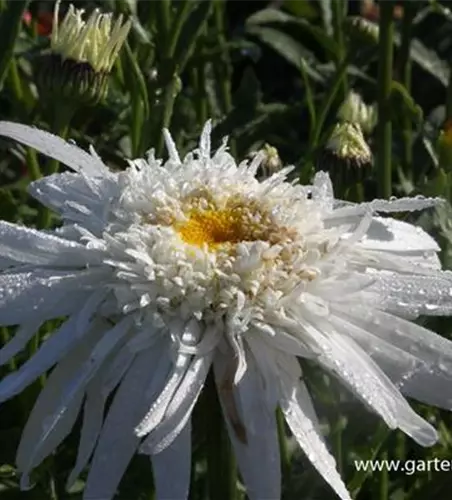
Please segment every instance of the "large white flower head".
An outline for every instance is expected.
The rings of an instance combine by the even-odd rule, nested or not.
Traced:
[[[87,153],[55,136],[23,125],[2,122],[0,133],[29,145],[69,166],[74,171],[53,175],[33,183],[29,190],[36,199],[62,214],[63,226],[52,232],[41,232],[5,222],[0,223],[0,325],[20,325],[14,338],[0,350],[2,364],[22,349],[44,320],[67,315],[67,321],[47,339],[32,358],[0,383],[0,401],[11,397],[56,364],[27,422],[16,458],[25,488],[31,471],[68,435],[83,404],[84,414],[77,461],[68,482],[72,483],[91,458],[84,499],[111,499],[135,450],[151,455],[158,498],[186,498],[190,485],[190,417],[209,370],[213,367],[218,393],[249,499],[279,498],[281,485],[275,410],[279,405],[294,436],[311,461],[342,499],[350,498],[321,435],[297,357],[313,359],[338,378],[393,429],[401,429],[422,445],[432,445],[438,437],[433,427],[414,412],[401,394],[449,408],[452,402],[452,343],[408,320],[422,314],[452,314],[452,275],[440,270],[436,242],[418,227],[374,213],[417,210],[434,205],[438,200],[424,199],[377,200],[357,205],[335,201],[327,174],[318,173],[311,187],[287,182],[288,167],[260,183],[255,177],[260,157],[237,165],[224,144],[212,156],[209,123],[205,126],[198,149],[181,160],[169,134],[165,132],[169,158],[164,164],[151,153],[147,159],[131,161],[127,171],[112,173],[94,152]],[[103,420],[105,401],[115,389],[113,401]]]

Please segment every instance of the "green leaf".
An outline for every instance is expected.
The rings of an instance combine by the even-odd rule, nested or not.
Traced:
[[[316,81],[320,82],[324,82],[324,77],[312,67],[309,63],[316,60],[315,59],[314,55],[302,45],[290,36],[274,28],[252,26],[248,28],[248,33],[249,33],[257,37],[263,42],[281,55],[285,59],[296,68],[300,71],[301,62],[304,58],[308,64],[305,68],[310,77]]]
[[[193,9],[188,19],[183,26],[177,44],[174,55],[174,60],[175,66],[179,68],[179,72],[182,72],[195,49],[200,35],[205,27],[211,11],[211,3],[204,1],[197,4],[196,9]]]
[[[252,114],[256,110],[262,99],[262,94],[259,81],[251,67],[246,69],[242,78],[239,88],[235,94],[234,99],[234,103],[238,110]]]
[[[416,123],[419,124],[423,118],[423,113],[422,108],[418,105],[416,103],[405,87],[399,82],[393,81],[391,85],[391,109],[393,117],[395,121],[402,116],[407,115]]]
[[[298,17],[313,20],[318,19],[319,15],[317,10],[311,1],[307,0],[285,0],[284,5],[285,8],[294,14]]]
[[[332,35],[333,31],[332,23],[333,19],[332,6],[332,0],[318,0],[319,6],[320,6],[321,16],[323,24],[325,30],[328,35]],[[337,2],[340,0],[333,0]]]
[[[321,28],[312,24],[304,19],[301,19],[276,9],[268,8],[257,12],[248,17],[245,25],[247,30],[251,29],[255,26],[260,26],[268,24],[295,24],[303,31],[307,33],[315,39],[332,59],[337,55],[337,45],[334,39],[330,36]]]
[[[418,64],[424,70],[433,76],[446,87],[448,85],[450,70],[447,63],[438,56],[435,51],[429,49],[418,39],[412,39],[410,55],[411,59]],[[399,34],[395,34],[394,38],[396,46],[400,46],[401,40]]]
[[[29,4],[29,0],[17,0],[8,2],[6,11],[2,13],[0,21],[1,44],[0,53],[0,91],[2,87],[4,79],[8,70],[10,60],[13,54],[15,42],[20,30],[23,14]]]

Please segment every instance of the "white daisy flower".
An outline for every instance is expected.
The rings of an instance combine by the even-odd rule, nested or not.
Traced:
[[[181,160],[168,132],[164,132],[170,159],[164,163],[153,156],[129,162],[129,169],[119,173],[110,171],[92,149],[91,155],[49,133],[18,124],[1,122],[0,134],[18,140],[67,165],[74,170],[35,181],[29,193],[62,216],[63,226],[55,231],[40,231],[5,222],[0,222],[0,325],[20,325],[16,334],[0,351],[2,364],[21,350],[45,320],[66,315],[67,320],[18,371],[0,382],[0,400],[9,399],[55,365],[29,418],[16,457],[24,488],[29,484],[29,473],[67,437],[83,405],[83,422],[77,459],[69,484],[91,460],[84,499],[111,499],[135,450],[151,455],[158,498],[187,498],[190,473],[190,418],[209,370],[213,367],[218,393],[249,499],[280,498],[281,483],[275,410],[279,405],[295,438],[312,463],[341,499],[350,498],[322,436],[297,357],[312,359],[337,377],[392,429],[400,429],[422,445],[431,446],[438,438],[434,428],[414,412],[402,394],[449,409],[452,404],[452,343],[409,320],[421,314],[452,314],[452,273],[441,271],[435,241],[418,227],[374,214],[418,210],[435,205],[438,200],[419,198],[374,201],[357,205],[335,201],[328,175],[318,172],[311,187],[287,182],[290,166],[260,183],[255,177],[260,158],[237,165],[224,144],[211,155],[210,122],[205,126],[198,148]],[[105,400],[116,389],[111,406],[103,419]]]

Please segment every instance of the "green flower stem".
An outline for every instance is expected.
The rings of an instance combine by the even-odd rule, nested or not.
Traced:
[[[402,82],[408,93],[411,93],[411,61],[410,54],[413,20],[416,13],[417,7],[414,2],[405,2],[404,7],[404,14],[402,26],[402,36],[400,52],[400,75]],[[403,136],[404,140],[403,147],[403,165],[407,173],[411,170],[412,160],[412,146],[413,142],[412,135],[412,122],[411,117],[406,114],[403,118]]]
[[[317,117],[316,123],[310,138],[310,147],[311,153],[318,146],[326,119],[336,96],[340,88],[342,80],[342,77],[346,72],[350,60],[347,57],[338,68],[327,93],[323,100],[320,110],[316,113]]]
[[[384,423],[380,423],[376,432],[366,448],[370,453],[366,456],[360,457],[364,460],[375,460],[391,431]],[[357,498],[358,495],[367,478],[373,474],[370,468],[366,470],[356,470],[351,480],[347,485],[347,488],[353,498]]]
[[[156,3],[156,9],[155,13],[157,18],[157,25],[159,32],[159,37],[161,41],[161,46],[167,46],[170,29],[171,21],[171,4],[170,0],[161,0]]]
[[[278,437],[279,445],[282,476],[284,484],[289,485],[289,489],[291,482],[290,478],[291,472],[291,456],[290,452],[288,448],[288,443],[286,435],[285,426],[285,420],[282,411],[278,408],[276,411],[276,420],[278,432]]]
[[[0,327],[0,337],[2,344],[2,345],[6,345],[9,341],[10,339],[10,335],[7,327]],[[16,369],[16,364],[15,359],[13,356],[8,362],[8,368],[10,372],[14,372]]]
[[[449,69],[450,73],[449,78],[447,93],[446,102],[446,119],[448,120],[452,119],[452,63],[449,64]]]
[[[66,139],[68,135],[71,120],[76,109],[70,104],[61,103],[55,107],[53,125],[51,131],[56,135],[60,136],[61,138]],[[41,229],[45,229],[49,227],[51,222],[51,210],[43,205],[40,205],[37,221],[37,227]],[[59,169],[59,161],[51,159],[48,163],[44,170],[44,175],[51,175],[57,173]],[[35,339],[39,339],[37,335]]]
[[[163,106],[159,130],[159,138],[156,149],[156,157],[162,157],[164,146],[164,140],[162,130],[169,127],[174,107],[175,100],[181,89],[181,81],[177,73],[178,73],[177,68],[165,90],[163,98]]]
[[[219,92],[224,114],[226,115],[233,109],[231,86],[232,67],[231,63],[225,35],[225,8],[226,4],[224,0],[214,0],[213,14],[216,32],[217,34],[217,43],[221,53],[218,63],[214,66],[217,73],[217,79],[219,86]],[[231,138],[229,142],[230,151],[234,155],[236,155],[237,149],[235,138]]]
[[[343,429],[342,420],[340,416],[339,416],[335,425],[333,429],[333,439],[334,453],[336,461],[338,471],[342,476],[343,468]]]
[[[207,379],[203,396],[203,408],[205,419],[205,425],[207,445],[207,476],[208,498],[214,500],[239,500],[237,488],[237,469],[230,441],[225,426],[212,371]]]
[[[221,95],[224,110],[227,114],[232,108],[231,85],[231,76],[232,70],[228,50],[226,46],[224,19],[225,15],[224,11],[225,7],[225,2],[222,0],[214,0],[214,19],[217,32],[217,41],[221,51],[220,60],[222,64],[217,67],[221,73],[219,80]]]
[[[194,105],[196,110],[197,120],[198,123],[205,123],[208,118],[208,105],[206,91],[205,87],[204,70],[204,64],[199,64],[191,70],[191,78],[192,86],[195,90],[195,96]]]
[[[17,101],[24,101],[24,94],[20,79],[19,72],[17,66],[17,62],[15,58],[12,58],[9,67],[8,80],[9,78],[9,84],[14,95]],[[27,167],[30,177],[32,181],[36,180],[42,177],[39,164],[37,157],[36,151],[30,148],[26,148],[26,159]]]
[[[174,55],[181,32],[184,25],[188,18],[193,7],[193,3],[189,0],[185,0],[182,2],[178,2],[178,10],[173,22],[171,26],[171,31],[168,42],[165,48],[165,56],[168,58],[172,58]]]
[[[389,472],[387,468],[383,467],[380,473],[379,492],[379,500],[388,500],[389,496]],[[386,450],[381,453],[380,457],[380,461],[384,461],[388,460],[388,454]]]
[[[337,67],[339,68],[347,56],[347,46],[345,40],[343,26],[343,22],[347,14],[348,0],[332,0],[331,5],[333,16],[333,20],[334,36],[336,41],[338,53]],[[348,90],[347,75],[345,71],[341,76],[340,82],[341,97],[343,101],[346,98]]]
[[[378,116],[379,118],[377,126],[377,162],[376,160],[378,183],[378,196],[382,198],[390,198],[392,190],[392,174],[391,165],[392,143],[391,102],[391,94],[393,63],[393,2],[389,0],[380,3],[380,20],[379,27],[380,31],[379,46],[378,94]]]
[[[16,39],[19,35],[23,14],[31,0],[17,0],[15,1],[6,2],[6,9],[2,12],[2,16],[0,20],[1,45],[0,52],[0,90],[1,90],[4,80],[8,72],[10,63],[13,58],[12,56]]]

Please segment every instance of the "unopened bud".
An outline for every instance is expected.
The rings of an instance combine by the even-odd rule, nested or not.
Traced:
[[[71,4],[64,18],[60,23],[58,18],[60,1],[56,1],[50,51],[51,52],[41,57],[37,65],[37,82],[41,95],[46,95],[53,100],[61,98],[89,104],[94,104],[103,98],[107,90],[109,74],[131,27],[130,20],[123,24],[121,15],[114,23],[112,13],[102,14],[96,8],[87,21],[83,20],[84,10],[75,9]]]

